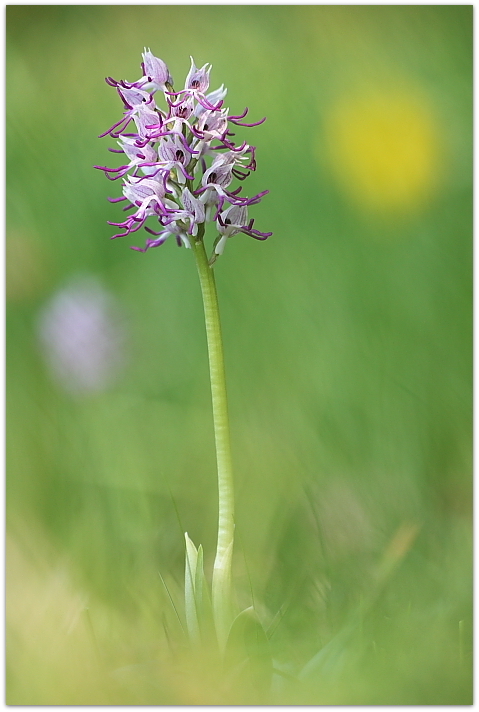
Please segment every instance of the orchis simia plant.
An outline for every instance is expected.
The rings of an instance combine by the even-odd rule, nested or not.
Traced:
[[[209,358],[218,477],[219,507],[218,541],[212,581],[212,607],[217,638],[221,648],[225,647],[233,618],[231,583],[231,567],[234,537],[234,497],[222,342],[213,266],[230,237],[242,233],[258,240],[266,240],[272,233],[258,231],[248,215],[249,208],[257,204],[268,191],[249,197],[243,196],[241,183],[256,169],[255,147],[245,142],[236,145],[233,139],[235,126],[253,127],[263,123],[264,119],[254,122],[245,121],[248,109],[239,114],[230,114],[224,103],[227,90],[222,86],[209,93],[210,64],[197,69],[193,59],[183,89],[175,89],[167,65],[148,50],[143,52],[142,77],[135,82],[117,81],[109,77],[105,81],[116,89],[124,106],[123,117],[103,134],[117,140],[118,148],[108,150],[122,155],[122,165],[112,168],[97,166],[111,180],[122,180],[122,197],[109,198],[111,203],[124,202],[125,220],[108,223],[120,229],[112,238],[129,236],[144,227],[149,236],[144,247],[132,247],[140,253],[161,245],[172,235],[180,247],[190,248],[195,255],[204,305]],[[191,639],[197,641],[201,637],[202,613],[206,592],[203,583],[202,548],[196,549],[186,533],[185,599],[187,628]],[[212,222],[217,232],[211,255],[207,255],[204,240],[207,222]],[[162,106],[158,106],[158,96],[162,96]],[[232,187],[236,178],[240,185]]]

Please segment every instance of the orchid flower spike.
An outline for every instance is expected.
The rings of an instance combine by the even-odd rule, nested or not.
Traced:
[[[123,177],[123,197],[109,199],[112,203],[126,201],[124,211],[132,211],[124,221],[109,223],[122,229],[112,237],[127,236],[143,228],[157,239],[148,238],[144,248],[132,247],[140,253],[163,244],[169,236],[174,236],[179,246],[191,247],[191,239],[202,240],[207,222],[213,222],[218,232],[212,259],[223,253],[227,239],[241,232],[261,241],[272,235],[253,229],[253,221],[248,222],[248,207],[257,204],[268,190],[247,198],[242,193],[242,186],[233,189],[232,183],[236,179],[242,183],[256,167],[255,147],[245,142],[235,145],[232,128],[236,126],[256,126],[265,120],[248,124],[243,122],[248,110],[234,116],[223,105],[227,90],[223,85],[209,93],[211,65],[207,63],[198,69],[193,59],[182,90],[175,91],[172,78],[166,63],[145,47],[141,64],[142,76],[135,82],[117,81],[108,76],[107,83],[116,88],[124,106],[123,118],[104,133],[117,140],[118,148],[109,150],[123,155],[122,165],[115,168],[97,165],[111,181]],[[157,106],[157,98],[164,96],[164,107]]]

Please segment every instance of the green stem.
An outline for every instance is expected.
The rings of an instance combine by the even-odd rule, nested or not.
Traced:
[[[224,648],[232,619],[231,578],[231,566],[234,535],[234,497],[226,387],[221,331],[217,295],[213,268],[209,265],[201,232],[192,245],[195,254],[203,298],[209,359],[218,478],[219,512],[217,549],[213,572],[212,589],[213,608],[217,635],[220,646]]]

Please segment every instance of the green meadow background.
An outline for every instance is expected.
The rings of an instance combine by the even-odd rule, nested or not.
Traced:
[[[472,701],[471,526],[472,474],[472,6],[11,6],[7,6],[7,620],[7,703],[17,705],[215,705],[219,704],[396,705],[469,705]],[[237,234],[216,264],[229,393],[237,508],[234,571],[238,605],[254,605],[267,633],[276,671],[270,688],[257,687],[254,667],[246,685],[234,679],[218,684],[207,661],[190,658],[169,594],[183,620],[184,531],[205,548],[206,575],[212,574],[217,514],[214,446],[202,304],[193,256],[172,241],[143,255],[128,248],[143,243],[146,233],[111,242],[109,221],[122,214],[106,197],[120,195],[120,183],[109,183],[93,164],[118,165],[111,138],[96,138],[122,117],[122,103],[103,77],[137,80],[144,46],[166,61],[181,89],[193,55],[197,66],[212,62],[211,87],[228,86],[227,106],[238,115],[248,105],[252,121],[268,116],[265,125],[236,132],[257,147],[258,168],[244,186],[247,193],[271,191],[251,212],[259,230],[275,232],[265,243]],[[126,332],[125,361],[114,382],[95,392],[71,392],[50,369],[39,341],[39,316],[55,294],[83,275],[97,279],[118,303]],[[323,655],[310,674],[297,679],[305,664],[321,649]]]

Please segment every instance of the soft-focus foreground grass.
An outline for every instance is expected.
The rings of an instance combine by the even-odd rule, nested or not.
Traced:
[[[7,8],[8,138],[8,230],[7,234],[8,370],[7,702],[11,704],[471,704],[471,6],[11,6]],[[237,543],[234,564],[238,603],[255,606],[265,628],[277,671],[270,686],[259,653],[248,668],[222,676],[213,657],[189,652],[159,573],[180,605],[184,558],[183,530],[205,547],[207,571],[211,571],[216,522],[214,455],[202,306],[192,256],[172,243],[143,255],[128,250],[144,238],[111,242],[107,222],[120,214],[105,198],[120,193],[92,164],[116,161],[106,148],[114,142],[95,138],[121,116],[121,102],[103,77],[137,79],[144,45],[166,61],[180,86],[193,56],[198,64],[213,62],[212,85],[229,87],[227,104],[236,114],[248,105],[254,121],[267,114],[267,124],[243,133],[258,149],[258,172],[249,179],[248,192],[270,188],[271,194],[253,211],[259,229],[275,231],[265,244],[237,235],[216,266],[224,331],[237,492]],[[54,379],[43,360],[36,336],[39,311],[55,292],[78,274],[94,275],[119,300],[128,328],[128,363],[114,385],[94,395],[72,396]],[[322,648],[324,654],[300,681],[299,671]]]

